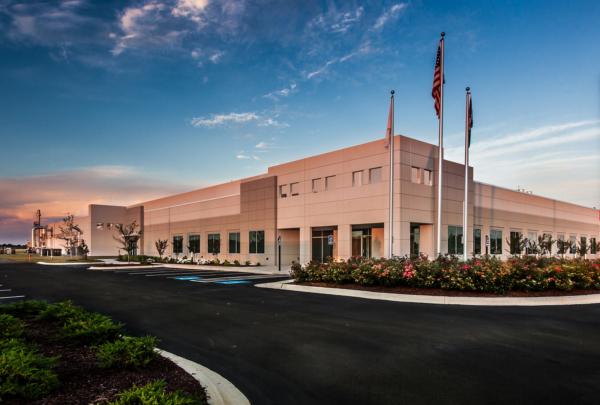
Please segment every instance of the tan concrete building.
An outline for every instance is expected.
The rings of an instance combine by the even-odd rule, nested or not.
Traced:
[[[268,265],[277,265],[280,254],[282,265],[287,266],[293,261],[302,262],[356,256],[383,257],[389,240],[389,152],[382,139],[371,142],[270,167],[265,174],[124,207],[90,205],[88,217],[79,219],[89,231],[86,241],[93,256],[117,255],[113,224],[137,221],[143,231],[138,254],[157,255],[154,242],[161,238],[169,241],[168,255],[258,262]],[[468,233],[467,250],[469,255],[489,253],[506,257],[510,254],[508,240],[518,234],[534,239],[545,234],[557,239],[596,241],[600,234],[600,219],[598,210],[473,181],[473,168],[469,167]],[[398,256],[421,253],[435,257],[437,168],[438,146],[402,136],[395,136],[393,254]],[[463,254],[463,233],[464,165],[444,160],[442,216],[442,253]]]

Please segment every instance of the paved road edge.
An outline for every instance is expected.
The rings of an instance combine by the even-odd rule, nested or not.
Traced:
[[[229,381],[217,373],[197,363],[161,349],[156,349],[157,353],[170,360],[196,379],[206,389],[209,404],[214,405],[242,405],[250,403],[246,396]]]
[[[535,297],[476,297],[442,296],[419,295],[387,293],[350,289],[307,286],[292,284],[293,280],[282,281],[275,282],[255,284],[255,287],[301,292],[322,294],[378,300],[398,302],[449,305],[482,306],[546,306],[577,305],[600,304],[600,293],[594,294],[567,296]]]

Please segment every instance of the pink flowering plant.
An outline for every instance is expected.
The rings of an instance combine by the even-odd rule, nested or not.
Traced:
[[[403,286],[417,288],[436,288],[452,290],[488,292],[499,294],[503,294],[509,291],[580,290],[600,289],[600,259],[588,260],[580,258],[571,259],[527,256],[521,257],[512,257],[505,262],[493,257],[476,257],[464,262],[453,256],[441,256],[433,261],[424,256],[414,258],[396,257],[391,259],[353,258],[343,261],[334,261],[323,263],[312,262],[304,266],[297,264],[292,265],[292,276],[299,282],[319,282],[339,284],[356,284],[366,286],[385,286],[390,287]]]

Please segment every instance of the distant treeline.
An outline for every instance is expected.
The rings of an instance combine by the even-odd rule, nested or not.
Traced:
[[[26,245],[22,244],[15,244],[7,243],[9,244],[4,243],[2,244],[0,244],[0,247],[3,248],[7,248],[22,249],[26,249],[27,247]]]

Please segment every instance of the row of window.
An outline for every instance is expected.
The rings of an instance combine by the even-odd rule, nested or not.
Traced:
[[[448,254],[462,255],[464,251],[463,238],[463,226],[448,226]],[[489,242],[489,253],[494,255],[503,253],[502,249],[503,239],[503,231],[498,229],[490,229]],[[531,243],[524,245],[525,252],[522,252],[518,242],[522,240],[522,233],[518,231],[510,231],[510,254],[530,253],[529,249],[533,246]],[[473,238],[474,254],[481,254],[481,229],[474,227],[473,234]],[[589,246],[590,250],[590,254],[596,254],[596,237],[590,238],[588,245],[586,236],[580,236],[580,244]],[[577,248],[577,236],[572,233],[569,237],[571,244],[569,252],[562,252],[558,251],[559,254],[564,253],[576,254]],[[537,232],[528,232],[528,240],[537,243]],[[565,241],[565,235],[561,233],[557,233],[557,239]],[[553,235],[548,233],[543,233],[541,237],[546,238]]]
[[[382,167],[376,167],[365,170],[354,171],[352,174],[352,187],[376,183],[382,181]],[[331,190],[335,188],[336,175],[333,175],[311,179],[311,189],[313,193]],[[279,198],[286,198],[289,196],[296,196],[300,194],[300,182],[296,182],[292,183],[279,185]]]
[[[422,184],[432,186],[433,184],[433,172],[430,170],[417,167],[411,167],[411,183]]]
[[[264,254],[265,250],[265,231],[249,231],[249,254]],[[209,233],[207,236],[207,253],[212,254],[219,254],[221,251],[221,235],[218,233]],[[228,237],[228,253],[233,254],[239,254],[241,250],[240,236],[240,232],[229,232]],[[191,233],[188,237],[188,242],[187,249],[189,253],[201,253],[201,248],[200,235]],[[184,250],[183,247],[183,235],[174,235],[172,240],[173,254],[182,254]]]

